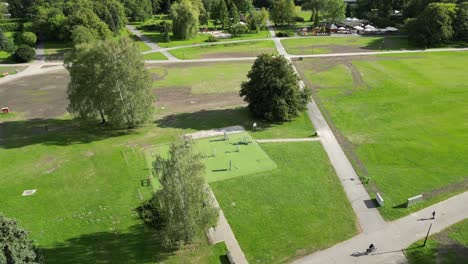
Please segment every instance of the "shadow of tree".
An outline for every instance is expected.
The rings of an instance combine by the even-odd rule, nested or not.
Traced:
[[[86,124],[80,123],[75,120],[51,119],[29,119],[31,120],[11,121],[7,121],[0,123],[0,148],[19,148],[25,146],[36,144],[56,145],[61,146],[76,144],[83,144],[101,140],[108,138],[121,136],[136,133],[134,130],[113,130],[107,127],[97,124]]]
[[[251,114],[247,107],[238,107],[238,108],[215,110],[206,110],[190,113],[183,113],[166,116],[156,121],[156,123],[159,127],[166,128],[192,129],[195,130],[206,130],[239,125],[243,126],[246,130],[250,131],[254,128],[252,126],[255,121],[263,130],[269,127],[273,124],[256,118]]]
[[[163,261],[175,251],[162,246],[161,240],[156,231],[142,224],[133,226],[130,228],[128,233],[101,232],[97,233],[84,235],[76,238],[72,238],[52,248],[42,248],[46,263],[58,263],[62,264],[83,263],[158,263]]]

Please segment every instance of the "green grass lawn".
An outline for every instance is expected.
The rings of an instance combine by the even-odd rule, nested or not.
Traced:
[[[63,59],[65,53],[69,51],[73,48],[73,44],[70,42],[56,41],[49,40],[45,41],[44,46],[46,60],[59,60]]]
[[[314,128],[306,111],[301,113],[298,117],[289,122],[279,123],[272,123],[253,117],[250,113],[247,107],[239,107],[239,108],[203,111],[192,113],[185,113],[167,117],[158,121],[158,124],[163,127],[168,127],[184,129],[188,131],[208,130],[238,125],[242,126],[256,139],[300,138],[312,137],[315,132]],[[253,130],[253,122],[257,123],[257,130]]]
[[[261,172],[274,169],[276,165],[247,132],[228,135],[227,140],[222,136],[200,139],[195,141],[194,150],[203,157],[203,162],[206,167],[206,171],[205,178],[207,182],[214,182]],[[169,151],[169,144],[156,146],[150,150],[146,151],[147,155],[147,164],[151,165],[155,155],[160,155],[167,158]]]
[[[284,263],[296,257],[319,250],[351,237],[357,233],[355,217],[351,207],[320,143],[316,142],[302,142],[298,143],[268,143],[260,145],[279,167],[275,170],[216,182],[210,184],[247,258],[250,263]]]
[[[360,176],[368,176],[372,179],[368,189],[372,195],[379,190],[387,204],[380,211],[385,218],[389,220],[398,218],[466,190],[468,165],[466,161],[467,145],[461,142],[468,142],[468,125],[466,121],[468,100],[468,77],[464,69],[468,56],[467,52],[451,52],[449,53],[428,53],[415,55],[377,56],[352,62],[359,72],[363,82],[353,84],[350,71],[344,71],[339,62],[333,62],[339,66],[333,66],[329,60],[305,60],[297,63],[311,83],[317,86],[317,97],[323,108],[344,137],[344,147]],[[403,206],[407,198],[423,193],[425,197],[424,202],[408,209]],[[321,73],[315,78],[321,68],[326,71],[329,69],[336,74]],[[323,69],[328,63],[330,68]]]
[[[413,244],[407,249],[405,251],[410,264],[434,264],[438,263],[455,264],[468,263],[468,257],[466,253],[468,249],[468,219],[466,219],[446,229],[439,233],[431,235],[428,240],[425,247],[421,247],[424,243],[424,239],[421,240]]]
[[[168,59],[165,55],[160,52],[152,52],[154,53],[144,54],[143,56],[145,60],[168,60]]]
[[[153,87],[157,88],[180,87],[191,87],[191,92],[195,94],[208,94],[230,92],[239,91],[241,83],[247,79],[246,76],[251,67],[252,62],[230,62],[228,63],[213,63],[197,64],[199,63],[170,66],[157,66],[149,70],[157,75],[160,79],[153,82]]]
[[[259,55],[264,53],[271,54],[277,54],[277,52],[273,41],[259,41],[255,42],[248,42],[240,43],[224,44],[205,46],[196,47],[179,49],[168,51],[176,57],[180,59],[198,59],[205,58],[228,57],[255,57]]]
[[[336,53],[360,51],[369,51],[392,50],[408,49],[412,48],[406,37],[386,36],[372,37],[350,36],[343,37],[331,36],[318,36],[314,37],[309,37],[289,39],[280,40],[288,53],[296,55],[319,54]]]

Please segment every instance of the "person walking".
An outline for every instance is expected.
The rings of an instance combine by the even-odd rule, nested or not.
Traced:
[[[436,212],[434,210],[432,213],[432,219],[435,219]]]

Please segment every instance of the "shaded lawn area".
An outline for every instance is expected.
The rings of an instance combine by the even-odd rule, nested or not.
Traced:
[[[151,53],[145,54],[143,56],[144,60],[168,60],[168,59],[165,55],[160,52],[155,52]]]
[[[410,264],[433,264],[440,263],[461,264],[468,263],[468,219],[466,219],[436,234],[431,235],[427,241],[426,246],[422,247],[424,243],[424,239],[414,243],[405,250],[405,252]]]
[[[309,37],[286,39],[280,40],[288,53],[296,55],[319,54],[350,52],[376,51],[410,49],[413,48],[406,37],[392,36],[374,36],[370,37],[366,36],[344,36],[340,37],[336,36],[317,36],[313,37]]]
[[[45,56],[46,60],[62,60],[64,57],[65,53],[69,52],[73,48],[73,44],[71,42],[67,42],[50,40],[46,40],[44,43]]]
[[[221,248],[209,246],[206,240],[201,240],[195,245],[176,251],[162,247],[160,237],[156,231],[147,227],[141,222],[135,209],[140,205],[141,201],[150,197],[152,189],[142,183],[149,175],[143,151],[145,145],[170,141],[175,134],[181,131],[176,129],[146,128],[135,130],[109,131],[108,129],[80,127],[73,121],[56,119],[48,121],[36,119],[0,123],[0,201],[0,209],[5,215],[19,220],[20,224],[31,232],[31,236],[43,250],[46,263],[161,263],[180,263],[184,262],[199,263],[219,263]],[[34,196],[22,197],[22,191],[31,189],[38,189]],[[45,133],[44,125],[47,121],[50,131]]]
[[[199,59],[203,58],[234,57],[255,57],[264,53],[269,54],[278,54],[275,46],[273,41],[259,41],[255,42],[246,42],[240,43],[222,44],[196,47],[179,49],[171,50],[169,52],[179,59]]]
[[[251,69],[252,62],[225,62],[223,63],[200,63],[158,65],[151,68],[150,71],[155,74],[156,79],[153,83],[153,87],[157,88],[191,87],[192,94],[211,94],[229,92],[239,91],[241,83],[247,79],[246,74]]]
[[[157,121],[158,126],[172,128],[185,129],[188,131],[207,130],[239,125],[243,126],[251,135],[254,139],[301,138],[312,137],[315,132],[314,128],[306,111],[301,113],[298,117],[289,122],[279,123],[272,123],[253,117],[247,107],[238,107],[240,108],[218,110],[202,111],[191,113],[186,113],[167,116]],[[257,130],[253,130],[253,122],[257,123]]]
[[[336,175],[320,143],[316,142],[270,143],[260,145],[279,167],[275,170],[213,183],[210,184],[249,262],[254,263],[282,263],[297,257],[328,247],[338,242],[351,237],[357,233],[355,216]]]
[[[135,42],[138,46],[140,51],[143,52],[151,50],[151,48],[144,42],[138,37],[134,35],[130,35],[130,38],[135,41]]]
[[[16,71],[21,71],[27,68],[26,66],[10,66],[12,67],[6,66],[2,66],[4,67],[0,67],[0,78],[5,77],[2,75],[7,74],[15,74],[18,72]]]
[[[468,56],[466,52],[412,54],[394,56],[388,55],[377,56],[366,59],[350,59],[352,64],[358,69],[362,84],[349,82],[351,74],[334,67],[332,71],[339,71],[340,75],[323,73],[315,79],[315,72],[319,72],[325,60],[315,60],[314,65],[305,60],[297,63],[311,83],[317,87],[316,93],[323,110],[340,132],[341,143],[353,163],[360,176],[369,176],[372,180],[367,187],[372,196],[377,191],[381,193],[387,205],[379,210],[387,220],[393,220],[467,190],[468,186],[466,153],[468,149],[462,142],[468,142],[468,125],[466,121],[468,100],[468,77],[464,69]],[[422,193],[426,201],[410,208],[403,206],[408,198]],[[345,78],[338,82],[335,78]],[[347,77],[338,77],[347,74]]]

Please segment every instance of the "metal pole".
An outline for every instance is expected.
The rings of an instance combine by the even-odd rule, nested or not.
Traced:
[[[432,223],[431,223],[426,236],[424,242],[423,246],[425,247],[429,234],[432,226]]]

